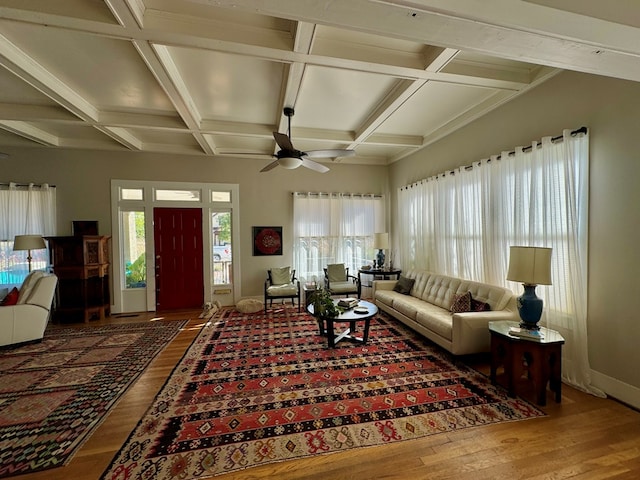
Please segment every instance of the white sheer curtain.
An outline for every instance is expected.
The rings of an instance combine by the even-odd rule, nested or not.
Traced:
[[[563,351],[563,380],[573,386],[597,395],[604,395],[591,385],[587,331],[587,231],[588,211],[589,145],[587,133],[573,134],[566,129],[561,141],[552,141],[551,137],[546,137],[527,148],[517,147],[514,153],[503,152],[498,156],[401,188],[398,193],[400,260],[404,268],[424,268],[440,273],[506,286],[520,296],[523,286],[507,280],[509,245],[523,245],[552,247],[552,286],[538,286],[537,293],[545,302],[542,324],[561,332],[566,341]]]
[[[20,283],[28,272],[27,268],[19,269],[26,264],[27,252],[14,252],[12,247],[15,235],[34,234],[46,236],[56,235],[56,188],[46,184],[40,185],[19,185],[15,183],[0,186],[0,284],[11,284]],[[32,252],[35,268],[47,265],[47,255],[46,250]]]
[[[294,234],[294,267],[301,281],[320,280],[324,277],[323,268],[329,263],[344,263],[352,275],[360,267],[374,259],[373,240],[374,233],[385,231],[384,198],[380,196],[355,194],[323,193],[293,193]]]

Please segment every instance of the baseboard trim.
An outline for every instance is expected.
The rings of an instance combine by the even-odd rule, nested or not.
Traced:
[[[640,410],[640,388],[630,385],[596,371],[592,370],[591,372],[593,385],[604,391],[607,395],[628,405],[636,409]]]

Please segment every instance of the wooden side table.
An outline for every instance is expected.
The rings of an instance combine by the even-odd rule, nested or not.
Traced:
[[[360,284],[367,287],[372,287],[371,283],[364,285],[362,284],[361,275],[369,275],[373,276],[372,282],[376,277],[381,277],[384,279],[388,279],[394,277],[399,280],[402,270],[398,269],[391,269],[387,270],[379,269],[362,269],[362,268],[358,270],[358,280]]]
[[[498,366],[503,365],[507,384],[508,396],[516,396],[516,381],[522,377],[526,371],[529,379],[533,381],[537,398],[537,403],[542,406],[546,405],[546,391],[548,383],[551,391],[555,393],[555,400],[558,404],[561,400],[561,350],[565,339],[556,331],[541,327],[542,339],[535,340],[513,336],[509,334],[509,328],[520,326],[517,322],[502,321],[488,323],[491,336],[491,366],[490,377],[492,384],[496,385],[496,377]]]
[[[303,289],[305,304],[305,309],[309,306],[313,299],[313,296],[317,288],[317,287],[316,283],[306,283],[304,284],[303,285]]]

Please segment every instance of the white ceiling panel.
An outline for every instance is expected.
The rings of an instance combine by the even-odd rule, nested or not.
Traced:
[[[290,124],[293,147],[299,150],[354,149],[357,155],[339,158],[338,162],[365,165],[389,164],[437,140],[552,77],[562,68],[640,81],[640,29],[632,22],[620,23],[612,16],[581,8],[579,1],[565,0],[561,11],[545,0],[511,2],[509,9],[500,8],[502,2],[489,2],[479,11],[473,2],[357,0],[324,3],[316,0],[63,0],[0,0],[0,147],[15,145],[44,145],[55,148],[120,149],[136,152],[168,152],[205,156],[234,155],[255,169],[279,150],[272,132],[288,133],[284,107],[296,108]],[[640,4],[625,3],[625,17],[640,16]]]
[[[461,115],[469,109],[495,94],[495,90],[486,88],[474,87],[430,81],[423,85],[417,93],[393,113],[378,131],[379,133],[388,134],[424,135],[441,127]]]
[[[56,105],[56,103],[48,97],[40,92],[29,84],[23,81],[18,77],[12,73],[4,69],[0,69],[0,103],[9,103],[19,105]]]
[[[393,86],[396,80],[391,77],[352,70],[309,66],[305,70],[301,89],[302,93],[296,103],[296,114],[292,122],[296,126],[312,128],[319,128],[339,130],[355,130],[361,123],[365,121],[371,110],[371,106],[377,104]]]
[[[211,51],[180,48],[168,48],[179,71],[190,73],[182,78],[202,118],[238,122],[271,124],[279,117],[279,97],[283,78],[284,64],[245,56],[233,55]]]
[[[60,81],[97,108],[120,109],[126,111],[165,112],[174,110],[171,103],[141,59],[133,45],[128,41],[40,26],[14,23],[6,26],[3,32],[13,43],[20,45],[28,45],[29,56]]]

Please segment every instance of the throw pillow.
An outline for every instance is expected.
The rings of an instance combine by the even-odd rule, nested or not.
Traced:
[[[19,295],[19,290],[15,286],[7,295],[2,301],[0,304],[2,306],[7,306],[16,305],[18,301]]]
[[[477,300],[472,297],[471,300],[471,311],[479,312],[484,311],[490,311],[491,307],[488,303]]]
[[[290,267],[283,267],[279,268],[271,268],[271,281],[273,285],[281,285],[290,283],[291,281]]]
[[[471,311],[471,292],[466,292],[461,294],[454,294],[453,300],[450,309],[451,313],[460,313],[467,312]]]
[[[410,294],[412,288],[415,282],[415,279],[411,279],[401,276],[400,277],[393,289],[395,291],[406,295]]]

